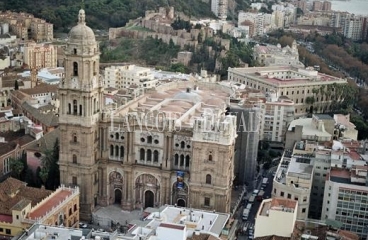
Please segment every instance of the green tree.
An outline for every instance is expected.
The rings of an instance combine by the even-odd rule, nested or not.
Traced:
[[[10,159],[10,166],[12,173],[13,177],[14,177],[20,180],[21,174],[24,169],[24,164],[21,159],[12,159],[14,158]]]
[[[46,189],[47,180],[49,177],[49,171],[44,167],[43,166],[39,172],[39,176],[42,181],[42,182]]]

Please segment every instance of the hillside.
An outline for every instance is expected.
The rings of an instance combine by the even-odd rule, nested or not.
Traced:
[[[146,10],[156,10],[162,6],[174,6],[175,10],[182,12],[189,16],[198,17],[208,17],[213,15],[210,9],[210,4],[206,3],[201,0],[85,0],[85,8],[88,18],[89,25],[93,28],[103,28],[123,26],[130,19],[134,19],[138,17],[143,16]],[[76,16],[82,5],[82,0],[0,0],[0,10],[3,11],[7,10],[28,12],[33,14],[37,17],[45,19],[54,24],[55,30],[66,32],[76,21]]]

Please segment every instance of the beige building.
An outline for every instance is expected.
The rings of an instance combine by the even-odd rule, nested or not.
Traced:
[[[132,86],[136,86],[140,88],[154,88],[157,84],[158,80],[154,78],[153,72],[149,68],[141,67],[133,65],[127,65],[125,66],[113,66],[105,68],[104,81],[104,86],[107,88],[111,87],[120,89],[123,88],[128,88]]]
[[[291,237],[293,231],[297,216],[298,202],[294,200],[287,199],[281,198],[273,198],[271,199],[267,199],[262,202],[259,208],[255,218],[255,231],[254,236],[255,238],[275,235],[279,237]]]
[[[35,223],[38,223],[53,226],[58,226],[63,225],[67,227],[72,227],[77,228],[79,224],[79,188],[67,188],[63,186],[59,187],[55,192],[48,190],[29,187],[25,183],[11,177],[0,183],[0,214],[1,218],[0,227],[0,234],[8,237],[18,235]]]
[[[21,13],[7,11],[0,13],[0,20],[1,20],[9,24],[12,32],[17,35],[18,38],[22,40],[27,40],[32,39],[38,42],[44,42],[53,40],[53,24],[47,23],[45,20],[36,18],[30,14],[19,12]]]
[[[57,67],[57,47],[51,44],[38,44],[34,42],[29,42],[25,45],[24,50],[24,63],[28,65],[30,69],[37,68],[37,69],[42,68],[53,68]]]
[[[261,90],[267,92],[271,90],[274,90],[278,96],[286,96],[295,103],[295,115],[300,116],[304,115],[311,111],[315,113],[319,113],[330,109],[332,104],[341,97],[338,94],[336,85],[347,84],[347,80],[320,73],[310,68],[299,68],[291,66],[273,66],[275,67],[230,68],[228,70],[228,80],[244,84],[249,87]]]
[[[34,18],[31,23],[31,35],[33,40],[37,42],[53,41],[53,24],[49,23],[48,24],[45,20],[41,19]]]
[[[229,213],[230,209],[233,175],[234,147],[236,136],[236,116],[225,116],[225,110],[233,90],[217,84],[182,81],[178,81],[163,85],[121,106],[104,106],[103,83],[98,74],[99,66],[99,49],[93,31],[85,25],[85,11],[80,9],[78,25],[71,29],[65,55],[65,78],[59,86],[60,109],[59,113],[60,145],[60,170],[61,184],[79,186],[81,190],[80,204],[81,218],[90,219],[92,213],[97,205],[107,206],[113,204],[118,204],[124,209],[129,210],[160,206],[166,204],[174,204]]]
[[[335,127],[335,123],[334,119],[330,116],[325,114],[315,114],[310,118],[303,118],[297,119],[291,122],[286,133],[285,140],[285,149],[292,149],[295,143],[302,140],[308,140],[321,142],[330,142],[333,138]]]
[[[300,147],[297,143],[294,149],[285,151],[278,167],[273,182],[273,189],[272,196],[298,201],[297,215],[297,219],[302,220],[307,219],[309,210],[310,199],[310,195],[312,187],[313,175],[314,169],[310,153],[308,156],[308,151],[314,152],[310,146]]]
[[[254,48],[254,59],[262,65],[267,66],[285,66],[289,65],[303,67],[304,65],[299,61],[299,57],[296,40],[295,39],[291,47],[288,45],[285,47],[283,49],[279,43],[277,46],[269,45],[265,46],[261,45],[256,45]]]
[[[354,140],[356,141],[358,136],[358,130],[356,130],[356,126],[351,122],[350,121],[350,114],[346,115],[340,114],[334,114],[335,126],[335,134],[336,138],[342,138]]]

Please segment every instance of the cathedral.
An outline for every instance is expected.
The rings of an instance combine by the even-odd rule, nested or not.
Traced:
[[[225,212],[230,212],[231,193],[234,176],[234,163],[236,132],[236,117],[225,113],[234,91],[230,88],[213,83],[182,81],[174,81],[163,84],[120,106],[105,104],[103,82],[99,74],[99,46],[92,29],[87,26],[84,10],[79,10],[78,23],[70,32],[64,59],[65,77],[60,83],[58,93],[60,101],[59,121],[60,137],[60,175],[62,184],[80,187],[80,217],[84,220],[90,219],[96,206],[120,205],[122,209],[129,210],[156,207],[167,204]]]

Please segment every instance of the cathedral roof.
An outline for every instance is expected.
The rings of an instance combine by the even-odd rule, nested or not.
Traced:
[[[70,32],[69,33],[69,42],[76,43],[81,43],[85,44],[88,43],[95,43],[95,37],[94,33],[92,29],[86,25],[85,18],[85,12],[82,8],[79,12],[78,19],[78,24],[72,28]]]

